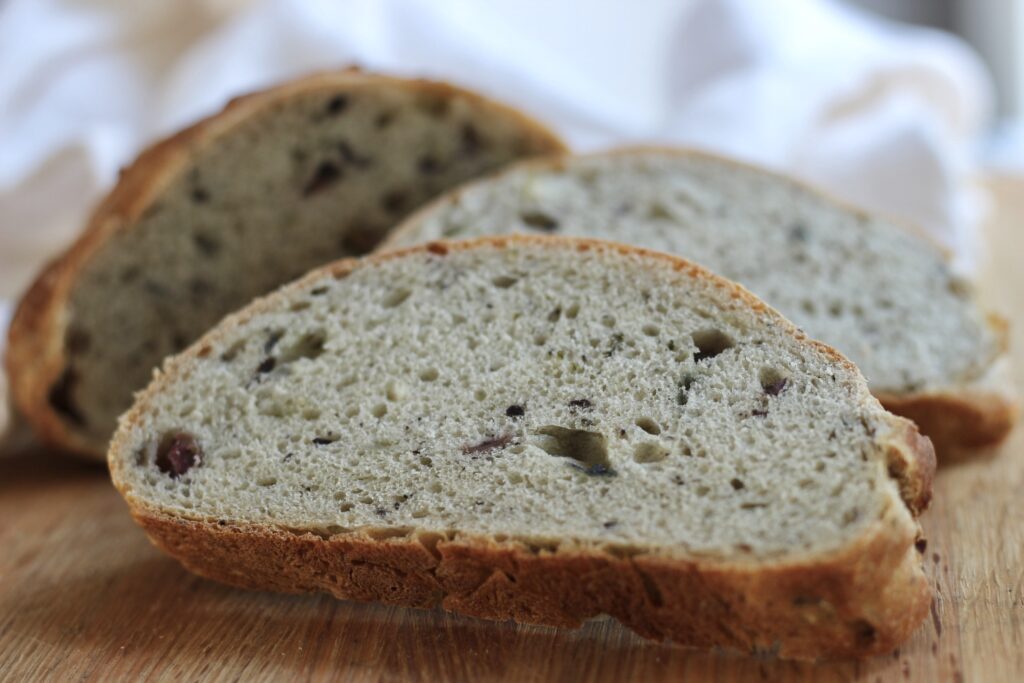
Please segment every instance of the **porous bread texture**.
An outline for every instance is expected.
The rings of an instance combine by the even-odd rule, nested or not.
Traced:
[[[447,547],[504,544],[553,552],[559,562],[574,553],[607,558],[638,555],[674,562],[706,561],[717,567],[779,567],[817,561],[827,575],[847,555],[869,562],[873,592],[887,596],[884,609],[872,603],[869,643],[848,634],[841,645],[796,646],[808,633],[786,636],[795,655],[866,652],[905,636],[926,605],[928,589],[911,544],[918,530],[913,515],[927,503],[933,459],[909,422],[884,412],[855,368],[828,347],[809,341],[776,313],[741,289],[679,259],[607,243],[520,237],[421,248],[322,270],[229,318],[166,367],[122,421],[108,458],[115,483],[153,539],[199,573],[247,586],[291,590],[329,590],[337,595],[419,605],[422,598],[399,599],[422,579],[401,559],[403,543],[421,543],[425,534]],[[309,533],[325,544],[370,543],[398,564],[394,590],[383,597],[349,570],[295,569],[332,546],[315,544]],[[482,616],[564,623],[542,611],[496,612],[449,595],[446,606]],[[704,642],[677,629],[660,635],[684,642]],[[346,564],[352,552],[322,562]],[[897,618],[879,616],[892,608],[905,611]]]
[[[389,238],[383,249],[431,240],[513,232],[594,236],[682,255],[750,288],[813,337],[834,345],[856,363],[882,402],[922,420],[925,433],[940,435],[945,446],[979,446],[1002,440],[1017,414],[1010,395],[985,387],[983,380],[1004,348],[1005,327],[987,315],[978,304],[968,283],[951,272],[943,255],[935,246],[883,219],[848,209],[797,183],[770,173],[700,153],[650,149],[639,149],[526,163],[446,195],[412,217]]]
[[[140,157],[97,211],[85,233],[56,264],[43,273],[24,300],[13,323],[8,363],[18,404],[45,439],[89,456],[102,457],[118,417],[164,356],[181,350],[227,313],[317,265],[370,250],[398,220],[427,199],[460,182],[521,157],[564,149],[554,136],[519,113],[452,86],[346,71],[307,78],[236,100],[226,110],[155,146]]]

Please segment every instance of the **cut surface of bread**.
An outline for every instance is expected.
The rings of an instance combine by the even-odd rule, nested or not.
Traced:
[[[7,362],[16,403],[44,439],[60,447],[102,459],[119,414],[130,406],[133,393],[143,387],[162,358],[184,348],[225,314],[320,264],[370,250],[398,220],[425,200],[458,183],[518,158],[564,149],[552,134],[517,112],[469,92],[439,83],[391,78],[350,70],[313,76],[235,100],[225,110],[150,148],[123,174],[78,241],[41,275],[22,301],[12,325]]]
[[[927,611],[930,593],[914,543],[920,531],[915,519],[929,500],[935,455],[910,422],[884,411],[855,367],[830,348],[811,340],[743,289],[677,257],[599,241],[518,236],[431,245],[323,268],[228,318],[166,366],[123,419],[108,454],[113,480],[154,542],[199,574],[249,588],[329,592],[339,597],[422,607],[437,606],[482,617],[571,626],[606,612],[646,636],[692,645],[777,650],[790,657],[848,656],[887,651],[909,634]]]
[[[991,386],[985,378],[1005,347],[1005,325],[982,311],[968,283],[951,272],[943,254],[929,242],[889,222],[849,209],[787,178],[701,153],[639,148],[595,155],[528,162],[444,196],[413,216],[391,236],[382,249],[436,239],[514,232],[583,235],[620,241],[684,256],[748,287],[810,335],[838,348],[857,364],[884,405],[919,421],[923,432],[933,437],[941,456],[962,456],[961,448],[990,445],[1003,439],[1017,417],[1011,393]]]

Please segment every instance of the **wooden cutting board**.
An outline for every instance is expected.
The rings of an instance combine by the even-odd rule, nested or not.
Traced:
[[[424,680],[625,681],[629,680],[790,681],[1024,681],[1024,427],[987,460],[942,468],[936,480],[934,503],[922,521],[928,538],[927,567],[937,589],[931,614],[907,644],[890,655],[861,662],[810,664],[695,651],[643,641],[610,620],[595,621],[576,631],[487,622],[434,611],[418,611],[342,602],[323,596],[286,596],[239,591],[194,577],[150,546],[101,469],[42,452],[28,452],[0,460],[0,681],[131,680]],[[1005,178],[990,182],[999,200],[997,214],[988,227],[994,257],[982,284],[995,306],[1011,316],[1018,332],[1013,349],[1016,386],[1024,387],[1024,181]]]

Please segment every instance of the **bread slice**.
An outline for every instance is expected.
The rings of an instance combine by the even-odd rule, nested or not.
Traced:
[[[229,317],[187,351],[171,360],[123,419],[108,456],[113,480],[153,542],[201,575],[243,587],[287,591],[325,591],[342,598],[446,609],[487,618],[572,627],[605,612],[646,636],[691,645],[778,651],[782,656],[806,658],[886,653],[910,633],[927,612],[931,594],[914,544],[920,531],[914,517],[928,504],[935,459],[929,443],[910,422],[884,411],[854,366],[829,347],[809,339],[747,291],[683,260],[614,243],[521,236],[426,246],[326,267]]]
[[[320,264],[370,250],[397,221],[425,200],[458,183],[519,158],[564,149],[555,136],[522,114],[469,92],[440,83],[391,78],[350,70],[313,76],[235,100],[225,110],[150,148],[127,170],[76,243],[40,276],[22,301],[12,324],[7,362],[16,403],[42,438],[57,446],[102,460],[119,414],[130,406],[133,392],[143,387],[162,358],[184,348],[225,314]]]
[[[1006,324],[982,311],[969,284],[951,272],[944,256],[933,244],[886,221],[843,206],[787,178],[702,153],[652,149],[633,149],[601,154],[527,162],[441,198],[413,216],[391,236],[382,249],[436,239],[514,232],[584,235],[616,240],[682,255],[750,288],[813,337],[835,346],[858,365],[883,406],[913,419],[935,443],[942,461],[969,455],[972,448],[999,443],[1009,431],[1018,414],[1011,392],[991,376],[1006,345]]]

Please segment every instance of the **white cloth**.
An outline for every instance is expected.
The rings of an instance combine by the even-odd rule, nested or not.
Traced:
[[[0,9],[0,253],[28,274],[40,257],[58,249],[78,231],[85,213],[142,145],[220,107],[231,96],[309,71],[357,63],[369,68],[450,79],[522,107],[552,125],[579,151],[638,141],[698,145],[794,173],[857,203],[916,222],[964,257],[973,255],[972,205],[963,179],[970,170],[975,139],[986,122],[992,98],[990,83],[977,58],[959,41],[942,33],[887,23],[826,0],[664,0],[551,2],[547,0],[358,0],[332,3],[309,0],[186,0],[124,3],[119,0],[8,0]]]

